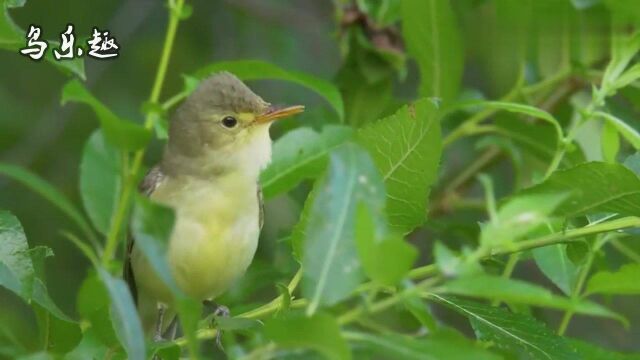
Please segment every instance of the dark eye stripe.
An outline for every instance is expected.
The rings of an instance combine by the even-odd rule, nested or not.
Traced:
[[[222,125],[226,127],[227,128],[232,128],[236,126],[237,124],[237,120],[235,117],[231,116],[226,116],[222,121]]]

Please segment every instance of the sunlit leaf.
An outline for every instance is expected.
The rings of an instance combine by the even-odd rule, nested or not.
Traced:
[[[565,339],[558,335],[534,318],[528,315],[511,313],[504,309],[465,300],[434,295],[434,299],[468,318],[479,340],[492,343],[495,347],[528,355],[531,358],[553,360],[557,359],[576,360],[581,359]]]
[[[126,150],[136,150],[144,147],[151,138],[151,132],[138,124],[121,118],[116,115],[108,108],[97,99],[77,80],[72,80],[64,86],[61,100],[62,104],[72,101],[84,103],[90,106],[97,116],[102,128],[106,140],[119,148]]]
[[[267,338],[273,341],[281,347],[290,348],[295,348],[312,349],[321,353],[329,359],[344,360],[351,359],[351,354],[348,345],[341,335],[339,326],[336,320],[331,316],[326,314],[318,313],[311,317],[296,315],[285,317],[271,319],[265,323],[264,331]]]
[[[228,71],[239,77],[242,80],[282,80],[294,83],[313,91],[324,98],[336,112],[341,120],[344,118],[344,106],[340,93],[334,85],[327,81],[301,72],[285,70],[277,66],[267,62],[256,60],[239,60],[241,61],[219,62],[204,67],[198,70],[195,74],[196,78],[202,79],[212,74],[222,71]],[[271,99],[265,98],[266,102]]]
[[[85,145],[80,166],[80,193],[85,208],[95,227],[103,234],[107,234],[111,223],[112,216],[117,204],[122,180],[120,173],[122,169],[122,154],[110,144],[106,142],[100,130],[96,130],[90,137]]]
[[[630,264],[622,266],[618,271],[612,272],[604,271],[594,274],[589,280],[587,287],[587,293],[594,294],[592,293],[609,294],[632,295],[640,294],[640,264]]]
[[[369,151],[376,165],[383,177],[387,191],[387,212],[392,229],[406,233],[425,222],[427,205],[430,188],[436,177],[442,149],[439,122],[436,106],[429,99],[422,99],[411,105],[403,107],[393,115],[366,126],[359,130],[357,134],[358,142]]]
[[[348,127],[334,126],[327,126],[319,133],[309,128],[301,128],[288,132],[274,143],[272,160],[268,167],[261,173],[261,182],[263,193],[267,199],[291,189],[305,179],[315,178],[321,175],[325,168],[328,160],[328,154],[332,149],[346,141],[351,135],[352,131]]]
[[[417,62],[421,73],[420,92],[422,96],[441,98],[446,102],[453,100],[457,94],[462,75],[464,55],[456,19],[450,1],[438,0],[402,0],[402,26],[404,38],[410,54]]]
[[[353,240],[355,233],[356,211],[358,204],[364,204],[379,220],[384,206],[384,189],[381,178],[368,154],[354,144],[346,144],[332,152],[327,175],[321,180],[306,224],[303,259],[303,275],[302,288],[304,296],[310,300],[308,311],[311,315],[322,305],[331,305],[341,300],[357,287],[363,277],[355,243]]]

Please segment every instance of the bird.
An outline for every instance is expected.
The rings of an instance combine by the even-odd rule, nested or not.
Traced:
[[[153,201],[173,209],[175,216],[175,223],[168,242],[166,260],[179,289],[188,296],[204,303],[211,302],[226,291],[245,273],[255,254],[263,221],[263,202],[259,179],[260,172],[267,166],[271,158],[270,126],[275,120],[289,117],[304,112],[304,106],[276,107],[265,101],[230,72],[219,72],[203,80],[196,89],[175,111],[169,123],[168,139],[161,161],[150,169],[139,186],[139,191]],[[165,318],[174,313],[172,292],[155,272],[143,254],[135,244],[135,237],[129,236],[125,257],[123,274],[136,304],[144,331],[159,340],[168,329]]]

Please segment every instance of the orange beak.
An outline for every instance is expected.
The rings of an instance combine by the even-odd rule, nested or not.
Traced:
[[[297,105],[279,109],[271,107],[264,113],[256,117],[255,121],[259,124],[265,124],[271,122],[275,120],[284,118],[292,116],[303,112],[306,108],[302,105]]]

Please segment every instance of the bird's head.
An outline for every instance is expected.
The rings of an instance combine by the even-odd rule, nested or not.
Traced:
[[[269,162],[271,155],[271,141],[269,135],[269,128],[273,121],[304,112],[304,106],[294,106],[277,108],[266,102],[231,73],[221,72],[203,80],[199,86],[178,109],[170,124],[169,142],[164,161],[165,166],[179,167],[183,171],[209,172],[242,171],[257,175],[262,168]]]

